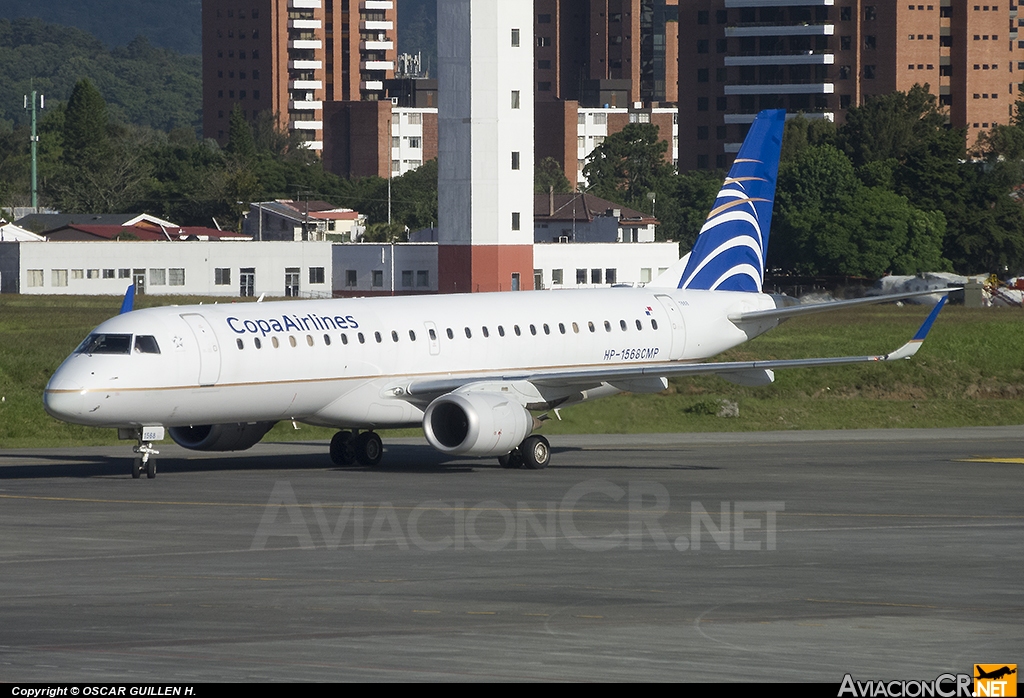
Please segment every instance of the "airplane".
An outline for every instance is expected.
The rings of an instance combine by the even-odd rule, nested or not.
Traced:
[[[769,109],[755,119],[690,254],[646,287],[289,301],[132,309],[132,287],[128,288],[121,313],[97,326],[55,372],[45,389],[44,404],[50,415],[71,423],[117,428],[120,438],[136,440],[132,477],[156,477],[154,442],[168,434],[180,446],[201,451],[244,450],[254,445],[281,419],[340,429],[330,442],[330,458],[337,465],[379,464],[384,451],[377,429],[421,426],[430,445],[446,454],[497,458],[501,467],[542,469],[550,463],[550,442],[536,432],[544,419],[533,414],[625,391],[651,394],[666,389],[670,377],[712,374],[748,387],[772,383],[775,369],[905,359],[914,355],[941,309],[945,295],[910,342],[890,354],[810,359],[709,363],[704,360],[755,337],[796,315],[912,297],[914,292],[807,306],[785,296],[761,292],[785,113]]]
[[[986,672],[982,670],[980,665],[975,665],[975,668],[978,674],[973,678],[980,679],[991,679],[996,680],[1001,679],[1006,676],[1011,675],[1016,673],[1016,668],[1012,669],[1008,666],[1004,666],[991,672]]]

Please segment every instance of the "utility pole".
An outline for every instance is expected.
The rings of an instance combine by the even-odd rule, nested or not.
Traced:
[[[26,109],[31,109],[31,134],[30,138],[31,150],[31,205],[34,211],[38,211],[37,145],[39,140],[37,133],[37,93],[38,99],[39,109],[44,108],[44,96],[38,93],[33,88],[30,98],[27,94],[24,101]],[[29,107],[28,102],[31,97],[31,107]]]

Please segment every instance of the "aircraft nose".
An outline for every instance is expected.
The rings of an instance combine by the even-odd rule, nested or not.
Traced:
[[[60,371],[51,378],[44,392],[43,400],[45,410],[52,416],[63,421],[72,421],[83,412],[84,398],[84,393],[82,385],[63,376]]]

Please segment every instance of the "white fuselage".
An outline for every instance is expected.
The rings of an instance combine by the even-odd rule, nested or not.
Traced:
[[[46,410],[64,421],[105,427],[180,426],[293,419],[314,424],[355,428],[414,426],[420,424],[427,402],[409,393],[408,386],[417,381],[441,381],[454,378],[485,382],[570,369],[698,361],[713,356],[777,325],[775,320],[739,327],[728,319],[728,315],[775,307],[772,297],[763,294],[720,291],[621,288],[600,290],[520,292],[207,305],[152,308],[119,315],[101,324],[92,334],[154,337],[160,352],[74,353],[62,364],[45,389]],[[521,398],[524,406],[579,400],[579,387],[530,386]]]

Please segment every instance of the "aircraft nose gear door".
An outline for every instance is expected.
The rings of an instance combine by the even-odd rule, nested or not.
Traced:
[[[181,314],[182,318],[188,325],[195,337],[199,347],[199,372],[198,381],[200,386],[213,386],[219,378],[221,369],[221,360],[218,341],[208,321],[201,314]]]
[[[657,299],[666,311],[669,317],[672,330],[672,337],[671,350],[669,356],[670,360],[676,360],[683,357],[685,346],[685,330],[684,321],[681,312],[677,303],[671,296],[665,295],[656,295]]]

